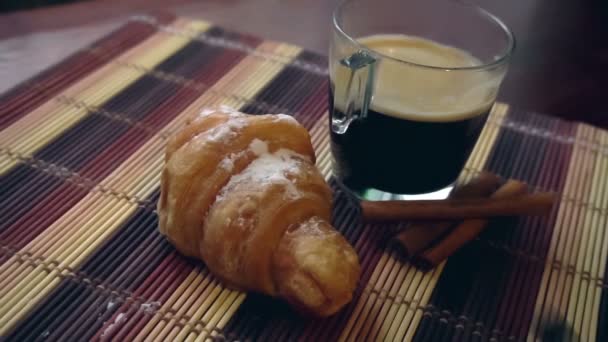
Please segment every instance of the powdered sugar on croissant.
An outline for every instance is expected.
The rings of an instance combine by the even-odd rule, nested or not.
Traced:
[[[345,239],[330,225],[331,191],[314,165],[315,157],[308,132],[292,117],[285,115],[247,115],[228,108],[223,107],[216,109],[205,109],[169,141],[161,181],[161,195],[158,206],[160,231],[184,254],[202,259],[216,276],[235,287],[283,297],[301,310],[322,316],[334,313],[351,299],[360,272],[357,255]]]

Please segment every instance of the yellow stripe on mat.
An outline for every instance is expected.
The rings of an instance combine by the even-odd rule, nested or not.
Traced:
[[[445,262],[436,267],[432,272],[424,273],[394,256],[389,250],[385,250],[374,270],[345,327],[339,339],[340,341],[357,340],[411,340],[415,333],[424,313],[421,309],[426,307],[443,269]],[[502,122],[508,109],[508,105],[497,103],[494,108],[488,120],[494,123],[485,126],[474,150],[466,165],[466,170],[481,170],[485,164],[495,142]],[[471,172],[464,172],[461,176],[461,181],[471,176]]]
[[[329,140],[330,138],[328,118],[329,113],[327,112],[318,119],[310,130],[311,141],[315,150],[316,158],[316,165],[327,182],[331,178],[332,172],[331,168],[332,166],[333,157],[331,153],[331,149]]]
[[[597,229],[606,226],[606,216],[600,212],[608,207],[608,198],[601,198],[608,190],[608,182],[606,178],[608,171],[608,156],[585,143],[580,142],[591,140],[601,146],[606,146],[607,134],[588,125],[579,124],[567,174],[563,194],[564,199],[560,203],[548,254],[548,261],[545,266],[535,306],[534,316],[528,334],[528,341],[534,341],[553,319],[563,319],[571,325],[572,331],[578,335],[580,340],[591,341],[596,339],[596,331],[608,246],[608,235],[604,229]],[[556,269],[555,264],[562,265]]]
[[[589,283],[592,287],[585,306],[587,310],[582,320],[584,323],[583,331],[588,331],[587,340],[591,341],[596,340],[596,336],[600,309],[600,305],[603,287],[606,283],[606,262],[608,258],[608,231],[604,228],[608,226],[608,216],[602,213],[608,212],[608,176],[608,153],[603,152],[598,154],[599,161],[596,168],[595,173],[597,177],[593,189],[595,193],[593,197],[596,204],[599,210],[594,210],[592,214],[593,218],[592,222],[592,226],[600,229],[599,235],[594,238],[595,243],[593,260],[600,261],[595,263],[595,267],[585,267],[590,269],[591,274],[597,274],[597,279],[602,281],[594,280]],[[608,132],[601,130],[597,130],[598,138],[601,146],[608,147]],[[583,333],[581,337],[586,336]]]
[[[26,246],[21,252],[31,253],[33,257],[42,257],[49,261],[59,261],[61,267],[75,268],[111,235],[136,209],[137,205],[119,198],[98,193],[90,193]],[[17,257],[13,257],[0,267],[0,276],[5,286],[0,294],[0,335],[5,333],[56,286],[61,280],[57,271],[46,272],[42,266],[34,267],[21,263]],[[101,186],[118,190],[130,197],[147,198],[158,186],[165,142],[160,131],[146,143],[102,182]],[[235,67],[221,80],[217,83],[214,89],[221,92],[229,92],[244,97],[253,97],[284,67],[276,63],[248,57]],[[185,120],[187,116],[197,113],[203,105],[225,104],[235,106],[234,100],[227,100],[218,93],[207,92],[164,128],[171,132]],[[259,49],[295,56],[301,49],[275,43],[264,43]],[[160,54],[166,55],[188,41],[180,38],[167,40]],[[225,298],[230,301],[241,295],[216,286],[210,298]],[[214,312],[223,305],[221,300],[206,300],[210,306],[209,312]],[[137,62],[152,65],[154,61],[163,59],[145,56]],[[201,318],[203,311],[199,310],[191,314],[196,320]],[[206,23],[195,23],[190,27],[199,28],[208,27]],[[226,319],[216,320],[216,324],[225,323]],[[154,49],[152,55],[157,56],[159,49]],[[110,80],[117,81],[113,76]]]
[[[574,249],[572,264],[574,264],[576,270],[584,271],[584,266],[593,256],[590,250],[591,235],[595,233],[596,229],[590,225],[590,220],[593,215],[592,207],[595,203],[596,188],[592,185],[597,181],[597,175],[593,176],[598,165],[597,152],[589,151],[586,153],[590,170],[590,174],[586,177],[587,183],[587,187],[584,191],[587,195],[587,200],[592,206],[579,208],[579,215],[575,240],[577,245]],[[574,330],[581,335],[582,340],[586,341],[589,340],[587,331],[582,331],[580,322],[575,321],[575,316],[583,314],[579,311],[586,308],[580,302],[581,296],[584,301],[589,282],[579,271],[572,275],[572,285],[567,304],[566,320],[573,323]],[[586,126],[587,138],[593,135],[593,129]],[[591,284],[593,288],[595,284]]]
[[[23,155],[31,155],[66,130],[73,126],[89,113],[86,108],[79,108],[58,103],[55,99],[51,99],[1,132],[0,133],[0,146],[8,147],[12,150]],[[82,80],[73,85],[57,96],[62,95],[77,98],[91,106],[99,106],[120,92],[143,76],[142,71],[120,67],[117,63],[113,62],[105,65]],[[132,63],[147,68],[153,68],[187,44],[190,40],[185,37],[159,32],[129,50],[116,59],[122,62]],[[177,26],[197,32],[203,32],[209,28],[211,24],[201,21],[193,22],[182,19],[176,22]],[[0,158],[0,174],[4,173],[16,165],[20,161],[3,154]],[[28,131],[32,134],[22,134]]]

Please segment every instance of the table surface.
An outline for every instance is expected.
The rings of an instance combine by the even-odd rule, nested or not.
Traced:
[[[132,15],[161,10],[195,18],[200,18],[231,29],[253,33],[265,38],[290,42],[321,53],[326,53],[331,11],[337,0],[220,0],[198,1],[172,0],[99,0],[0,15],[0,93],[107,33]],[[608,3],[601,0],[574,1],[536,0],[474,0],[478,4],[499,16],[513,31],[517,38],[517,46],[508,75],[499,94],[499,99],[522,109],[540,112],[568,119],[582,121],[608,128],[608,113],[603,102],[608,74],[608,25],[604,24],[608,18]]]

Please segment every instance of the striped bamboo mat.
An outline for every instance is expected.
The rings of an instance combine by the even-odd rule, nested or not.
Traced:
[[[300,318],[281,302],[257,295],[229,290],[211,276],[202,263],[182,257],[158,234],[155,207],[166,137],[203,106],[225,104],[250,113],[290,113],[311,130],[320,168],[330,180],[330,160],[326,119],[327,74],[325,58],[293,46],[224,30],[209,23],[162,16],[134,18],[120,29],[3,95],[0,103],[0,334],[6,339],[24,341],[39,339],[194,340],[217,339],[240,340],[517,340],[538,338],[557,325],[584,341],[608,340],[608,285],[605,278],[608,243],[608,133],[592,127],[514,110],[503,104],[496,105],[462,177],[487,169],[507,177],[522,179],[540,189],[560,192],[560,201],[550,216],[523,218],[509,222],[511,227],[490,227],[482,236],[430,273],[423,274],[397,258],[387,245],[388,229],[364,227],[341,193],[336,194],[334,223],[358,250],[364,271],[353,301],[340,313],[323,321]]]

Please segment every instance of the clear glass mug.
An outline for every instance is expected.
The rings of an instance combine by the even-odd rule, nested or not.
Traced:
[[[379,200],[418,198],[435,194],[445,197],[461,171],[485,123],[507,69],[508,62],[514,47],[514,37],[507,27],[497,18],[481,8],[455,1],[445,0],[345,0],[334,11],[329,58],[330,84],[330,129],[332,150],[334,157],[334,175],[342,186],[362,199]]]

